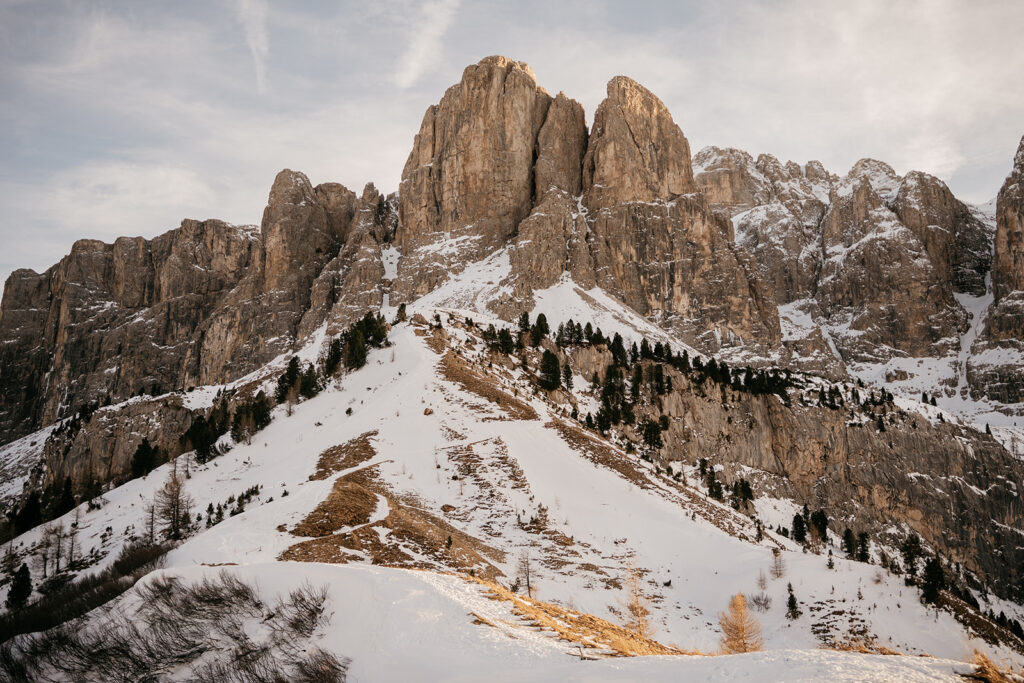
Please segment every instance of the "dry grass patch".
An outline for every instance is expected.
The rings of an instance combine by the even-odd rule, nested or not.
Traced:
[[[447,343],[448,336],[447,335],[443,328],[434,328],[431,333],[427,342],[428,347],[436,353],[440,354],[444,353]]]
[[[500,561],[504,559],[504,553],[461,531],[442,519],[420,508],[410,499],[394,495],[386,485],[377,478],[374,466],[356,471],[338,480],[330,497],[293,530],[294,534],[314,537],[290,547],[280,555],[280,560],[338,563],[365,561],[384,566],[473,572],[491,578],[502,576],[501,572],[490,560]],[[386,517],[370,524],[369,519],[377,504],[378,496],[383,497],[390,508]],[[335,533],[341,528],[358,524],[357,528]]]
[[[345,478],[336,481],[327,499],[323,501],[301,522],[292,529],[291,533],[296,536],[313,537],[327,536],[345,527],[351,527],[368,523],[378,504],[377,496],[362,486]]]
[[[460,386],[464,389],[499,406],[512,420],[534,420],[538,418],[536,411],[527,403],[498,388],[493,379],[486,379],[471,369],[466,361],[455,356],[451,353],[446,353],[442,358],[439,365],[444,378]]]
[[[598,439],[591,436],[581,429],[570,425],[560,420],[556,419],[545,424],[546,427],[555,429],[569,446],[586,457],[590,461],[614,471],[641,488],[646,489],[651,487],[649,479],[641,473],[631,461],[619,451]]]
[[[487,597],[499,601],[510,602],[514,613],[539,628],[552,631],[561,639],[591,650],[605,650],[619,656],[668,655],[694,655],[703,653],[678,649],[639,635],[635,632],[589,614],[579,612],[546,602],[516,594],[496,582],[477,577],[463,577],[487,587]]]
[[[963,678],[991,683],[1019,683],[1024,680],[1024,671],[1015,671],[1010,668],[996,665],[987,655],[975,649],[971,663],[976,667],[975,671],[969,674],[960,674]]]
[[[309,480],[323,480],[335,473],[367,461],[376,455],[376,451],[370,440],[379,433],[375,430],[365,433],[345,443],[328,448],[320,455],[315,473],[309,476]]]

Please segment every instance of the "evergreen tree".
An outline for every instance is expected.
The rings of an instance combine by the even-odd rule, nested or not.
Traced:
[[[568,362],[562,368],[563,383],[567,389],[573,389],[573,373],[571,368]]]
[[[29,569],[24,562],[14,575],[11,584],[6,601],[6,606],[10,609],[19,609],[25,605],[32,592],[31,578]]]
[[[355,327],[349,336],[346,346],[346,366],[350,369],[358,369],[364,366],[366,362],[367,354],[366,343],[362,332],[359,327]]]
[[[54,506],[53,511],[53,517],[59,517],[74,509],[77,504],[73,491],[72,482],[69,475],[64,482],[62,492],[60,497]]]
[[[856,543],[854,533],[851,529],[847,527],[844,532],[843,536],[842,545],[843,549],[851,559],[855,557],[856,551]]]
[[[647,339],[644,336],[641,341],[639,353],[641,358],[646,359],[653,359],[654,355],[651,347]]]
[[[519,318],[518,322],[519,328],[520,333],[525,333],[529,331],[531,327],[530,322],[529,314],[527,312],[523,312]]]
[[[625,388],[621,369],[615,365],[609,365],[606,371],[602,391],[602,401],[607,405],[618,405],[624,400]]]
[[[663,366],[660,364],[655,364],[650,367],[648,372],[650,384],[653,392],[660,396],[665,394],[667,390]]]
[[[133,477],[139,477],[144,475],[151,471],[156,465],[156,459],[157,453],[156,449],[152,447],[147,438],[144,438],[137,448],[132,459],[132,473]]]
[[[811,514],[810,521],[810,525],[813,532],[819,540],[824,541],[827,537],[828,518],[824,510],[820,509]]]
[[[277,403],[283,403],[287,398],[288,392],[294,387],[299,380],[300,376],[300,366],[297,356],[292,356],[287,367],[285,372],[279,378],[276,393]]]
[[[271,402],[262,390],[256,395],[253,401],[251,410],[255,431],[260,431],[269,425],[271,421]]]
[[[919,537],[913,531],[904,541],[901,547],[901,551],[903,558],[905,567],[908,575],[912,577],[916,575],[917,561],[922,554],[922,550]]]
[[[335,338],[330,343],[327,354],[324,361],[324,373],[326,377],[331,377],[335,375],[340,367],[343,359],[343,343],[341,338]]]
[[[399,305],[396,317],[396,322],[403,322],[407,319],[406,307],[406,303],[403,302]]]
[[[549,332],[549,327],[545,315],[542,313],[539,313],[534,324],[530,329],[531,343],[534,347],[539,346],[541,341]]]
[[[40,495],[38,491],[31,491],[24,504],[15,516],[14,521],[15,534],[20,534],[37,526],[42,523],[42,511],[40,499]]]
[[[635,404],[639,402],[641,395],[641,389],[643,381],[643,368],[641,364],[638,363],[634,366],[631,383],[631,401]]]
[[[787,610],[786,617],[791,620],[797,619],[803,613],[799,609],[797,600],[793,592],[792,584],[788,582],[787,587],[788,592],[787,605]]]
[[[933,604],[938,602],[939,594],[946,586],[944,572],[938,556],[929,558],[924,567],[923,573],[922,592],[922,596],[925,602]]]
[[[545,349],[542,356],[540,367],[540,375],[539,382],[541,387],[550,391],[558,388],[561,383],[561,370],[557,356],[549,350]]]
[[[792,522],[792,538],[799,543],[804,543],[806,539],[806,531],[803,516],[798,513],[794,515]]]
[[[857,545],[856,560],[860,562],[868,562],[870,558],[869,545],[869,538],[867,532],[861,531],[857,537]]]
[[[498,333],[498,346],[501,353],[508,355],[512,354],[515,350],[515,343],[510,332],[507,328],[502,328]]]
[[[619,366],[626,366],[628,361],[627,355],[621,335],[616,333],[613,338],[609,349],[612,354],[614,363]]]
[[[659,424],[651,420],[645,420],[643,426],[642,435],[643,433],[643,441],[646,446],[652,449],[660,449],[663,445],[661,434],[661,428]]]
[[[304,399],[308,399],[313,398],[320,390],[318,379],[314,366],[310,363],[300,379],[300,393]]]

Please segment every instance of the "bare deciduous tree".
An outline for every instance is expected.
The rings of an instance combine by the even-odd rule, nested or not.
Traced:
[[[191,510],[193,502],[191,498],[185,491],[183,478],[178,474],[176,466],[170,473],[162,488],[156,492],[153,503],[155,514],[162,524],[165,535],[170,539],[177,540],[183,538],[187,532],[191,521]]]
[[[737,593],[731,600],[727,611],[719,614],[719,624],[722,631],[721,646],[723,653],[732,654],[758,651],[762,649],[763,643],[759,622],[751,616],[747,610],[745,596],[741,593]]]
[[[776,548],[777,549],[773,549],[773,558],[770,570],[771,576],[776,579],[781,578],[785,575],[785,563],[780,550]]]
[[[650,622],[650,601],[643,592],[642,581],[642,575],[634,565],[630,564],[627,566],[626,587],[626,600],[624,606],[630,619],[627,627],[641,637],[646,638],[652,638],[653,632]]]
[[[524,582],[527,596],[534,597],[534,589],[531,580],[531,559],[528,549],[524,549],[519,556],[518,565],[518,571]]]

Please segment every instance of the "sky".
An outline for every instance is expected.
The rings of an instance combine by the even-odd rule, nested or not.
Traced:
[[[996,196],[1024,130],[1024,1],[838,1],[628,2],[523,0],[509,4],[458,0],[272,3],[267,0],[219,0],[156,2],[70,0],[0,0],[0,281],[16,268],[45,269],[63,257],[76,239],[161,234],[189,217],[258,225],[274,175],[284,167],[305,172],[313,183],[340,182],[357,192],[370,180],[384,192],[394,191],[425,109],[458,80],[464,67],[494,53],[529,63],[548,93],[564,92],[584,105],[589,124],[610,77],[627,74],[664,100],[695,151],[707,145],[736,147],[803,163],[814,158],[841,175],[863,156],[886,160],[900,173],[918,169],[939,176],[964,201],[983,202]]]

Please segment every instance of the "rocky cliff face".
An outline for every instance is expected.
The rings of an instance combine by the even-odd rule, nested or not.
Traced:
[[[978,340],[968,366],[968,371],[972,387],[979,393],[1007,403],[1024,402],[1024,139],[1023,137],[1014,158],[1013,168],[997,196],[996,215],[997,228],[995,238],[992,277],[993,304],[987,318],[984,333]]]
[[[1024,555],[1015,530],[1024,518],[1024,501],[1017,493],[1024,485],[1024,465],[1005,451],[991,436],[944,421],[932,421],[887,402],[859,405],[852,384],[842,387],[843,406],[821,406],[815,383],[789,389],[786,403],[774,395],[756,395],[708,381],[694,381],[694,376],[666,367],[673,391],[659,397],[653,396],[643,415],[654,420],[666,414],[669,427],[662,435],[665,445],[659,452],[662,463],[695,465],[701,458],[721,467],[724,481],[753,476],[759,493],[790,498],[813,509],[824,508],[837,520],[835,531],[841,535],[844,524],[871,531],[872,536],[898,547],[902,537],[891,524],[905,524],[944,555],[1012,591],[1024,581]],[[610,354],[584,349],[569,354],[579,375],[603,373],[611,361]]]
[[[395,243],[405,257],[400,267],[398,290],[405,299],[428,292],[443,280],[450,269],[479,258],[502,246],[532,209],[538,189],[545,192],[551,186],[574,192],[579,183],[579,157],[586,134],[581,106],[563,96],[556,103],[538,84],[528,65],[501,57],[490,57],[466,69],[460,83],[450,88],[439,104],[427,110],[404,169],[399,194],[399,227]]]
[[[220,221],[183,221],[181,227],[151,240],[121,237],[111,245],[89,239],[77,242],[67,257],[43,274],[20,270],[9,278],[0,310],[0,361],[5,369],[0,379],[0,439],[5,441],[49,423],[90,402],[116,402],[132,396],[233,380],[290,348],[298,337],[325,323],[343,324],[380,302],[382,270],[379,244],[387,235],[391,205],[370,187],[361,199],[337,184],[313,188],[304,175],[285,170],[275,179],[261,228],[232,226]]]
[[[461,82],[449,89],[439,104],[428,109],[403,173],[396,245],[402,254],[392,301],[408,301],[435,288],[449,273],[504,247],[512,268],[504,281],[508,291],[491,302],[491,310],[510,318],[532,307],[532,292],[553,285],[566,272],[582,287],[599,286],[681,336],[685,341],[709,352],[729,347],[761,353],[779,343],[780,331],[774,302],[750,259],[731,242],[728,223],[713,214],[694,183],[688,142],[661,100],[628,77],[612,78],[588,136],[581,105],[561,95],[553,99],[540,88],[527,65],[493,56],[465,70]]]
[[[828,172],[816,161],[803,166],[762,155],[756,160],[741,150],[707,148],[696,155],[696,181],[717,211],[731,217],[737,243],[751,253],[780,305],[784,338],[793,366],[840,377],[850,363],[863,367],[897,365],[905,358],[942,359],[951,368],[945,382],[951,393],[965,373],[957,357],[972,322],[963,305],[986,295],[986,276],[991,268],[991,229],[977,213],[955,198],[940,179],[916,171],[900,177],[886,163],[862,159],[842,179]],[[933,380],[920,388],[935,392],[939,383]]]

